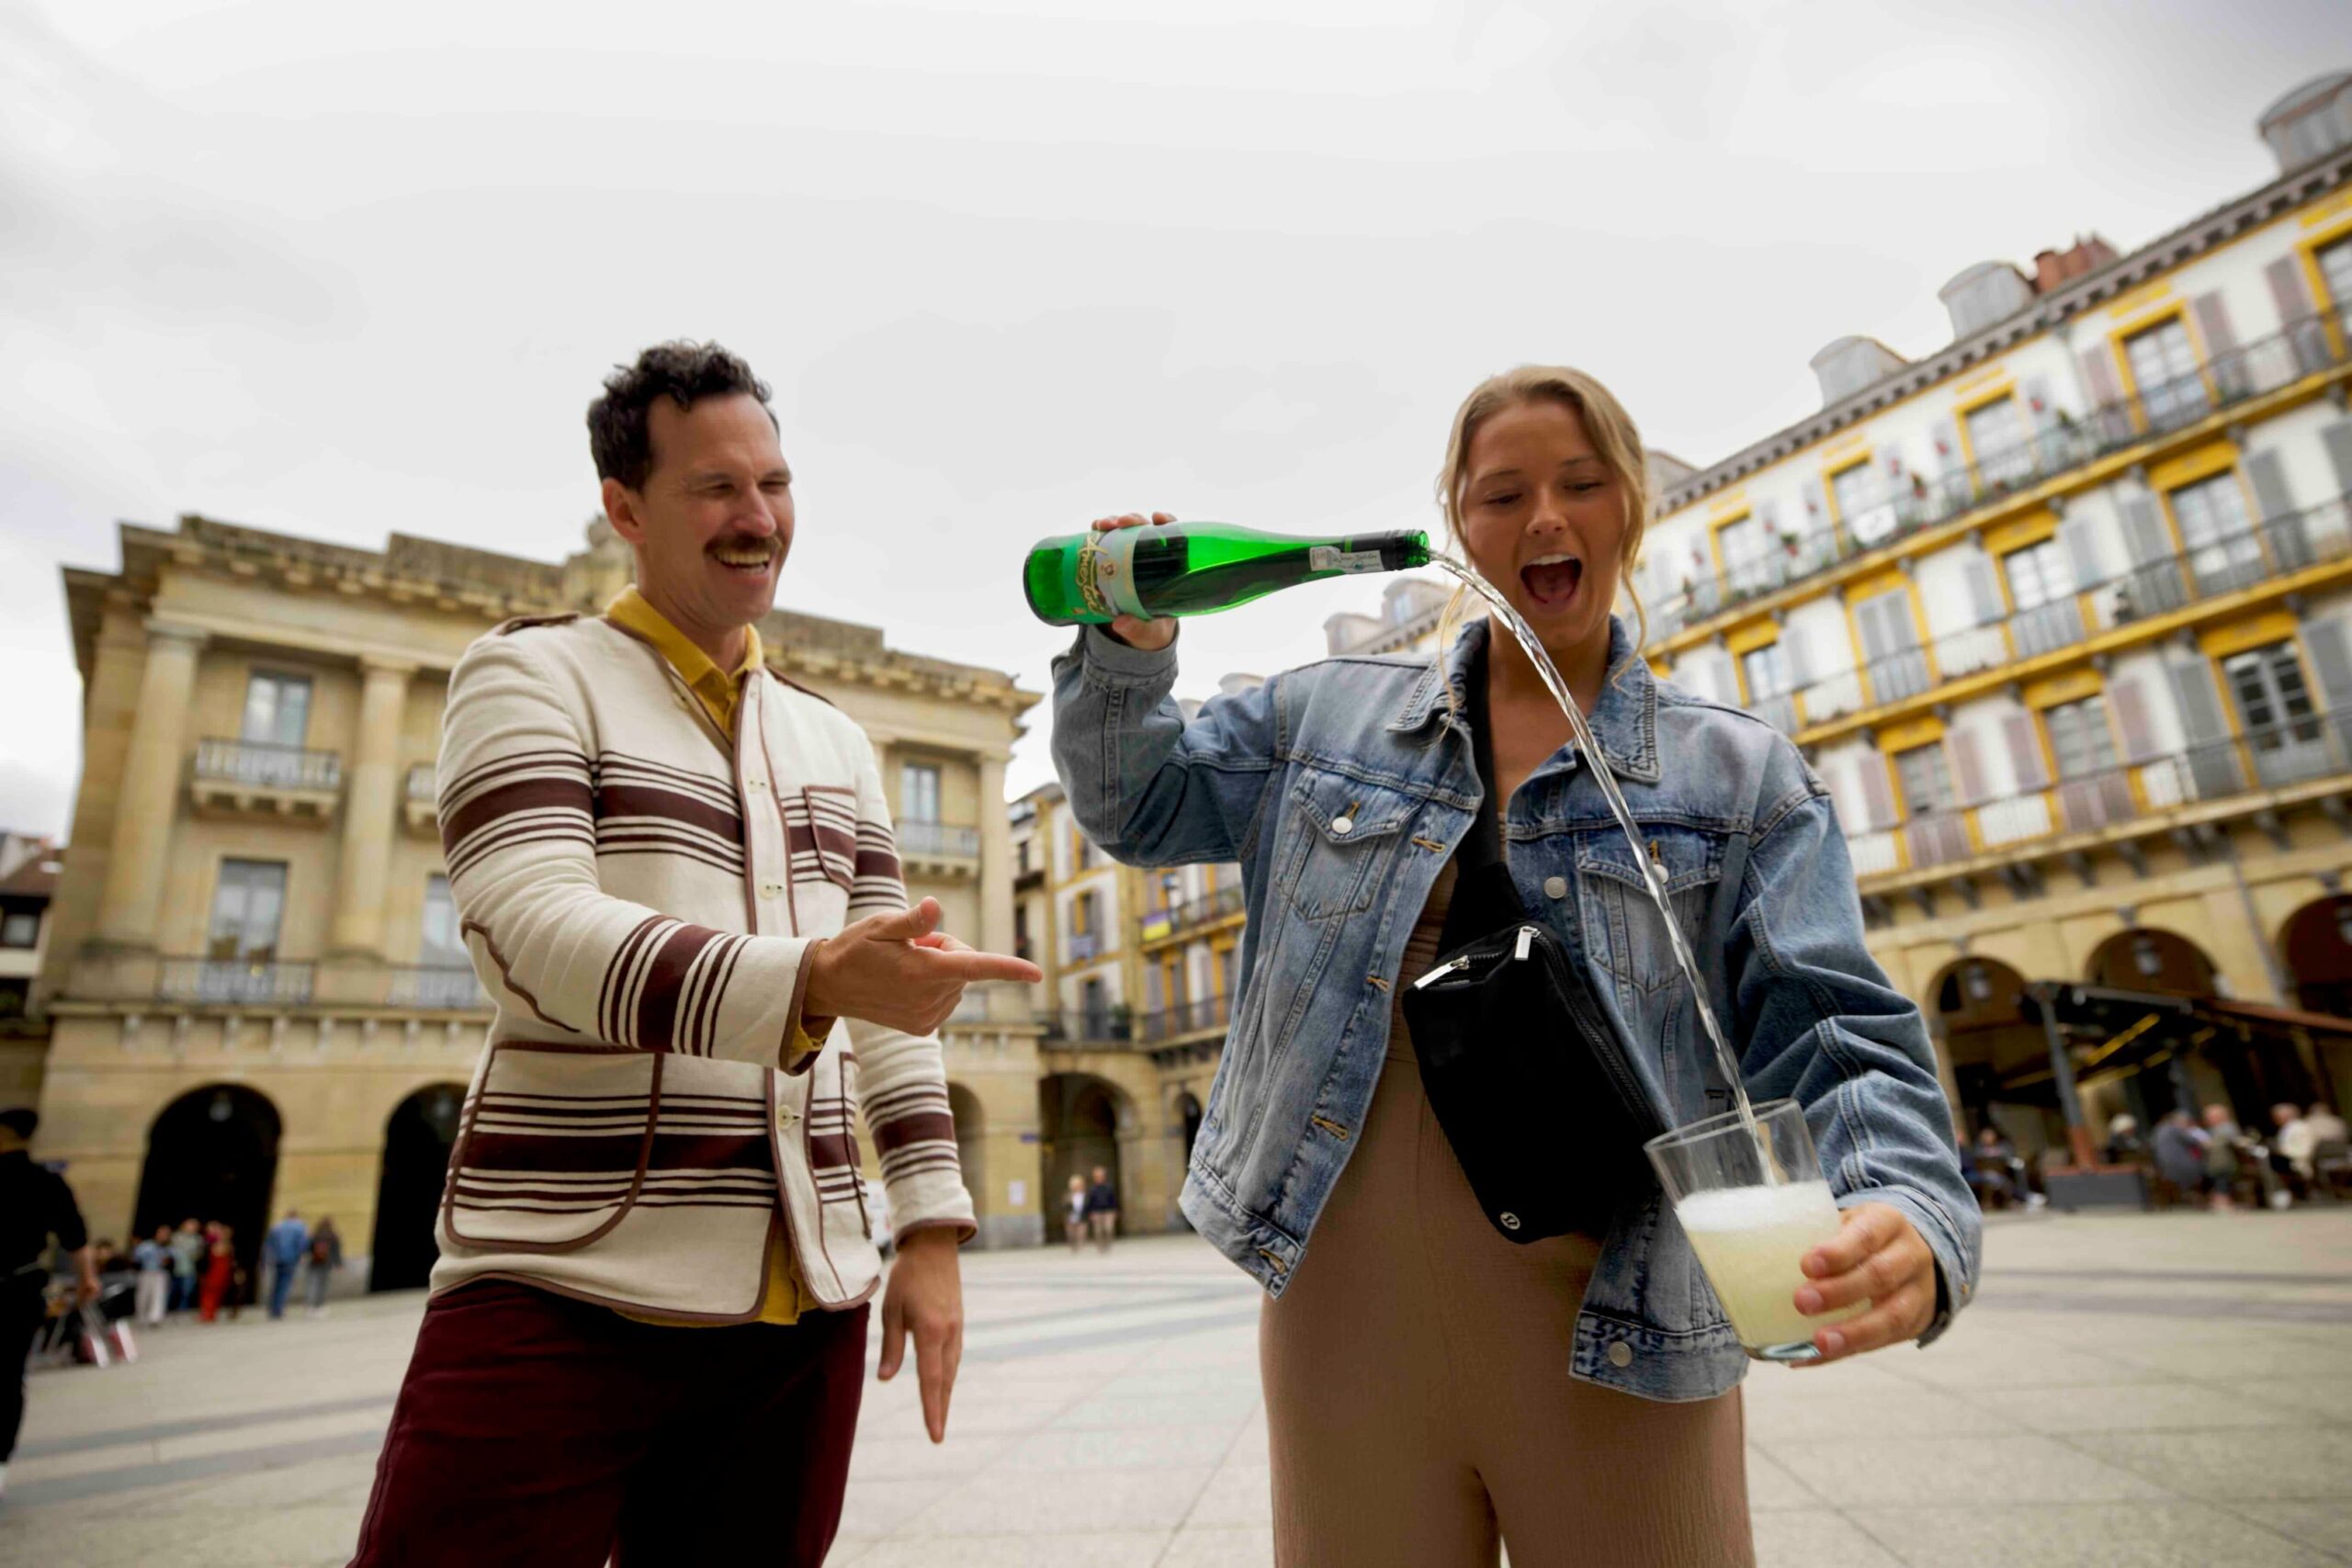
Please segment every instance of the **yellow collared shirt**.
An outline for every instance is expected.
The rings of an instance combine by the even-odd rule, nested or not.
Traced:
[[[763,649],[756,629],[746,626],[744,658],[733,672],[724,671],[631,585],[616,596],[605,610],[606,618],[651,644],[693,692],[718,730],[732,742],[745,679],[763,665]],[[780,1226],[772,1230],[768,1250],[770,1278],[759,1322],[784,1325],[797,1322],[803,1306],[796,1271]],[[797,1021],[790,1050],[795,1056],[817,1049],[821,1042],[808,1038]],[[701,1326],[680,1320],[623,1313],[638,1321],[684,1326]]]

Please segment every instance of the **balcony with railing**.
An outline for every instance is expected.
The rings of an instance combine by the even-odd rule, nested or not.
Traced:
[[[2325,371],[2341,369],[2352,356],[2352,305],[2299,320],[2278,333],[2213,357],[2190,375],[2141,388],[2131,397],[2098,406],[2078,418],[2057,410],[2047,425],[2020,445],[1980,454],[1938,476],[1881,477],[1879,490],[1856,501],[1850,516],[1784,535],[1758,558],[1690,573],[1677,591],[1646,608],[1652,636],[1667,639],[1747,603],[1919,533],[1951,524],[2109,459],[2177,434],[2212,416]]]
[[[468,964],[422,964],[391,967],[387,970],[387,1006],[431,1010],[458,1010],[490,1007],[474,970]]]
[[[427,762],[413,765],[406,773],[402,795],[403,820],[412,830],[428,834],[437,831],[437,779],[435,763]]]
[[[287,959],[265,953],[236,956],[168,955],[95,949],[75,962],[58,1000],[65,1004],[103,1004],[137,1010],[155,1006],[195,1011],[306,1012],[350,1015],[487,1013],[492,1006],[470,966],[461,963],[392,964],[364,959]]]
[[[1973,863],[2059,854],[2108,841],[2170,831],[2190,818],[2250,814],[2318,784],[2352,773],[2352,710],[2310,713],[2270,725],[2246,728],[2240,735],[2061,779],[2050,784],[1962,808],[1924,811],[1886,828],[1849,836],[1854,870],[1868,895],[1872,881],[1909,873],[1966,870]]]
[[[321,821],[332,815],[342,786],[339,754],[271,743],[220,739],[200,739],[190,772],[191,801],[199,813],[217,816],[288,818]]]
[[[978,827],[923,820],[905,820],[897,824],[896,834],[899,856],[909,870],[954,876],[976,875],[980,855],[980,835]]]
[[[1108,1008],[1101,1010],[1065,1010],[1042,1015],[1043,1032],[1040,1043],[1047,1047],[1108,1049],[1129,1049],[1137,1044],[1137,1031],[1132,1015],[1123,1008]]]
[[[1779,725],[1775,713],[1793,719],[1792,735],[1926,694],[1946,682],[1995,671],[2014,678],[2018,666],[2098,640],[2101,650],[2139,639],[2130,628],[2154,622],[2158,631],[2175,624],[2159,618],[2268,584],[2276,586],[2312,568],[2352,559],[2352,496],[2340,496],[2184,550],[2144,561],[2054,600],[2001,616],[1816,679],[1793,693],[1792,713],[1751,704],[1751,710]]]
[[[291,962],[262,957],[234,958],[167,957],[161,960],[154,997],[158,1001],[206,1005],[264,1008],[304,1006],[312,1000],[317,965],[310,962]]]
[[[1226,997],[1213,997],[1180,1003],[1142,1016],[1139,1032],[1142,1043],[1148,1045],[1171,1043],[1194,1036],[1223,1032],[1229,1021],[1229,1002]]]
[[[1140,935],[1145,943],[1174,940],[1242,913],[1246,906],[1244,888],[1237,882],[1216,888],[1199,897],[1161,909],[1148,910],[1142,916]]]

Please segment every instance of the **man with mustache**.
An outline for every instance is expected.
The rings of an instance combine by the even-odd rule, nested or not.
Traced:
[[[791,481],[763,384],[717,344],[668,343],[615,372],[587,414],[605,516],[634,551],[637,581],[597,616],[527,617],[479,639],[452,674],[438,774],[444,853],[474,964],[498,1011],[469,1097],[443,1200],[432,1296],[384,1448],[356,1563],[565,1565],[821,1562],[837,1528],[862,1383],[867,1311],[880,1271],[852,1125],[861,1104],[879,1152],[899,1257],[884,1300],[880,1377],[893,1377],[912,1336],[928,1433],[942,1441],[962,1339],[956,1246],[974,1233],[935,1032],[970,981],[1038,979],[1027,962],[973,952],[938,930],[934,900],[909,909],[871,744],[850,718],[765,668],[754,623],[769,610],[796,526]]]

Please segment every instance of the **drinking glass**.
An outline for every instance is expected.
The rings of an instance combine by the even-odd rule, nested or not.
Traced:
[[[1801,1261],[1808,1250],[1838,1234],[1840,1216],[1818,1160],[1801,1106],[1783,1099],[1753,1107],[1762,1144],[1734,1111],[1682,1127],[1648,1141],[1645,1147],[1698,1258],[1744,1348],[1755,1359],[1785,1363],[1815,1360],[1815,1330],[1867,1311],[1868,1301],[1810,1316],[1799,1312],[1792,1298],[1805,1280]],[[1768,1169],[1762,1145],[1769,1145],[1772,1163]]]

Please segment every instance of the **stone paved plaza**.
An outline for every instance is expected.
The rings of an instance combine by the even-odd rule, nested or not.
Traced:
[[[1788,1568],[2026,1568],[2030,1564],[2218,1568],[2352,1562],[2352,1207],[2270,1214],[1995,1218],[1983,1298],[1942,1345],[1806,1373],[1759,1368],[1747,1383],[1750,1483],[1761,1561]],[[1053,1251],[967,1255],[971,1339],[947,1444],[934,1449],[921,1435],[911,1377],[868,1391],[838,1562],[867,1568],[1049,1563],[1201,1568],[1270,1562],[1265,1436],[1254,1376],[1255,1298],[1245,1281],[1191,1237],[1124,1243],[1110,1258]],[[422,1303],[410,1295],[343,1304],[322,1320],[175,1328],[149,1336],[137,1366],[36,1373],[25,1444],[0,1511],[0,1564],[63,1568],[343,1563]]]

